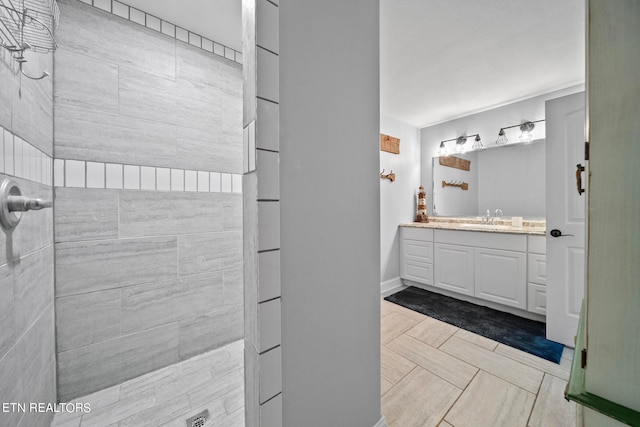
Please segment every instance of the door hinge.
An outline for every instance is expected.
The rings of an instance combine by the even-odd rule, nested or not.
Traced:
[[[583,370],[586,366],[587,362],[587,349],[583,349],[581,352],[581,367]]]
[[[589,160],[589,142],[587,141],[585,141],[585,157],[585,161]]]

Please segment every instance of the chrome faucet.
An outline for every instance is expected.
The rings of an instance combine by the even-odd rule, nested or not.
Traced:
[[[498,219],[502,218],[503,214],[503,211],[500,209],[496,209],[495,214],[495,219]]]
[[[491,222],[491,216],[490,211],[491,210],[487,209],[486,214],[486,216],[482,218],[482,223],[490,224]]]

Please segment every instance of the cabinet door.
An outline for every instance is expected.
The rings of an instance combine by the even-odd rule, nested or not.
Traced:
[[[526,257],[525,253],[482,248],[475,248],[475,296],[483,299],[526,310],[527,308]]]
[[[435,286],[455,292],[474,296],[474,259],[472,247],[439,243],[435,243]]]

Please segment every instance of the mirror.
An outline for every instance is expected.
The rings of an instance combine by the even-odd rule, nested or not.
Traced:
[[[513,144],[454,156],[469,161],[469,171],[440,164],[440,157],[432,158],[432,176],[433,188],[432,207],[434,216],[485,216],[488,209],[493,217],[496,209],[501,209],[505,217],[520,216],[530,218],[545,218],[545,141],[541,139],[528,144]],[[467,191],[461,187],[462,183],[467,183]]]

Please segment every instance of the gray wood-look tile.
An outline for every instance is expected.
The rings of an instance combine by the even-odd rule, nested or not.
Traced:
[[[204,233],[178,236],[178,265],[179,275],[183,277],[196,274],[204,274],[223,269],[241,265],[243,260],[242,249],[242,231],[227,231],[215,233]]]
[[[223,270],[224,286],[224,305],[231,306],[241,306],[243,303],[243,266],[239,266]]]
[[[12,115],[11,127],[16,134],[51,157],[53,150],[53,124],[52,77],[36,81],[19,77],[14,80],[12,105],[11,109]],[[53,55],[45,55],[26,52],[26,58],[28,59],[27,70],[53,70]]]
[[[435,375],[419,367],[418,366],[394,387],[389,390],[382,398],[382,412],[390,427],[419,426],[436,426],[460,394],[461,390]]]
[[[462,329],[458,329],[455,334],[456,337],[460,338],[477,345],[484,348],[491,350],[495,349],[499,343],[495,341],[485,337],[473,333]]]
[[[164,123],[169,123],[185,127],[210,131],[216,134],[220,131],[222,107],[220,101],[220,88],[201,83],[178,79],[163,78],[132,69],[121,68],[119,75],[119,112],[124,115]]]
[[[20,402],[55,402],[55,347],[54,314],[53,303],[50,303],[17,344],[20,368],[19,372],[22,384],[22,394]]]
[[[381,343],[385,344],[391,341],[416,325],[417,321],[397,313],[392,313],[385,317],[384,321],[381,322]]]
[[[53,267],[53,246],[48,246],[42,249],[22,257],[14,263],[14,270],[15,274],[14,287],[15,320],[16,336],[22,334],[44,311],[46,307],[52,304],[54,296],[53,282],[54,278]]]
[[[119,383],[156,369],[178,362],[178,325],[176,323],[117,338],[111,340],[58,353],[58,396],[61,401],[72,399]]]
[[[122,399],[114,404],[99,408],[83,415],[82,423],[82,427],[99,427],[112,424],[116,424],[120,421],[128,418],[133,415],[140,413],[143,410],[155,406],[155,397],[153,389],[139,394]]]
[[[111,339],[120,335],[121,329],[121,289],[114,289],[56,298],[56,326],[58,351],[63,351]]]
[[[9,51],[5,50],[5,52],[0,52],[0,105],[4,105],[8,106],[12,105],[14,80],[15,80],[11,67],[13,60],[10,55]],[[11,129],[11,123],[12,109],[8,108],[2,108],[0,111],[0,125],[6,129]]]
[[[416,367],[416,364],[410,361],[404,357],[382,345],[381,350],[381,376],[392,384],[396,384],[412,370]]]
[[[484,427],[507,426],[513,427],[526,426],[529,414],[534,403],[535,395],[506,381],[485,372],[481,371],[475,378],[446,416],[445,419],[451,424],[457,427]]]
[[[156,405],[135,413],[123,419],[119,422],[118,427],[135,427],[147,425],[152,426],[158,426],[167,420],[175,418],[184,414],[190,409],[189,398],[183,394],[179,394],[168,400]]]
[[[180,360],[184,360],[198,354],[240,339],[243,335],[243,311],[242,306],[234,306],[214,311],[204,316],[185,320],[180,322]]]
[[[206,52],[199,48],[183,43],[176,43],[176,66],[177,78],[187,80],[203,83],[208,85],[222,87],[227,83],[222,69],[234,66],[229,64],[221,57]],[[238,76],[238,83],[241,84],[242,77]],[[237,64],[237,68],[241,68],[240,64]]]
[[[242,40],[243,64],[242,68],[243,76],[243,128],[256,119],[257,83],[256,38],[256,23],[254,9],[249,7],[243,9],[242,36]]]
[[[145,374],[133,379],[126,381],[120,385],[120,397],[123,398],[144,392],[151,389],[154,389],[160,385],[174,381],[181,376],[179,364],[174,364],[146,374]]]
[[[576,403],[567,401],[564,397],[564,391],[568,382],[549,374],[545,374],[528,423],[528,427],[545,427],[553,425],[559,427],[568,427],[577,425],[577,407]]]
[[[107,62],[118,64],[124,67],[142,70],[175,79],[175,49],[176,41],[157,32],[116,16],[72,0],[63,0],[58,2],[62,18],[56,30],[56,39],[61,47]],[[105,37],[106,33],[112,36]]]
[[[214,411],[210,414],[212,419],[231,413],[243,406],[244,402],[243,396],[239,399],[235,392],[244,390],[244,381],[242,369],[229,370],[207,382],[202,387],[193,388],[187,392],[192,407],[196,407],[205,405],[212,406]]]
[[[4,357],[0,359],[0,378],[3,378],[0,382],[0,402],[22,402],[24,394],[23,389],[23,379],[24,369],[21,363],[21,356],[19,346],[14,346]],[[14,426],[18,424],[23,414],[16,412],[2,413],[2,421],[8,426]]]
[[[177,395],[180,394],[188,395],[189,391],[203,387],[213,379],[207,370],[203,370],[180,376],[170,381],[164,381],[156,385],[155,389],[156,403],[161,404],[167,402]]]
[[[150,238],[92,241],[61,243],[56,244],[56,296],[63,296],[109,289],[170,279],[176,277],[177,271],[176,259],[177,237],[156,237]]]
[[[68,242],[72,241],[110,239],[118,237],[118,190],[66,188],[57,187],[55,191],[55,202],[56,206],[54,218],[55,222],[55,242]]]
[[[63,47],[55,51],[55,76],[54,99],[56,106],[64,104],[106,112],[118,112],[118,68],[115,64],[97,60],[83,54],[79,54],[75,51]]]
[[[555,376],[564,380],[569,380],[569,370],[556,363],[540,358],[525,352],[500,343],[494,351],[504,355],[537,369]]]
[[[86,403],[95,408],[105,407],[113,404],[119,401],[120,397],[120,391],[121,385],[117,383],[117,385],[105,388],[87,395],[78,398],[70,401],[72,403]]]
[[[242,112],[243,108],[240,96],[229,93],[229,86],[222,88],[220,96],[220,102],[223,107],[222,112],[222,119],[221,128],[223,140],[234,147],[241,147],[243,141]],[[239,163],[240,168],[235,172],[238,173],[242,171],[242,162]],[[242,88],[236,84],[235,87]],[[242,150],[240,157],[242,160]],[[238,163],[234,163],[237,168]]]
[[[122,289],[122,333],[125,334],[142,330],[177,321],[204,315],[214,309],[224,306],[223,272],[217,272],[204,276],[193,276],[186,278],[128,287]]]
[[[382,396],[389,390],[395,385],[383,377],[381,377],[381,396]]]
[[[399,305],[390,302],[385,300],[381,303],[386,307],[384,308],[407,317],[419,322],[423,321],[427,316]]]
[[[211,122],[207,124],[210,129],[190,128],[177,125],[177,132],[175,166],[180,168],[233,173],[242,173],[242,135],[237,139],[226,138],[223,134],[222,123]]]
[[[406,334],[434,347],[438,347],[443,343],[458,330],[458,328],[447,323],[428,317],[406,332]]]
[[[406,335],[402,335],[388,344],[389,348],[409,360],[417,364],[442,378],[456,386],[463,389],[467,386],[477,372],[477,368],[438,349],[432,347]]]
[[[108,113],[104,113],[65,105],[61,105],[56,107],[56,125],[55,129],[56,149],[56,156],[59,158],[141,165],[172,167],[176,167],[176,155],[177,133],[175,125]]]
[[[496,376],[514,384],[532,393],[537,393],[539,387],[543,377],[543,372],[495,352],[486,349],[454,336],[441,346],[440,349],[464,361]]]
[[[223,194],[223,229],[226,230],[242,229],[243,216],[242,195],[240,194]]]
[[[121,238],[202,233],[222,231],[222,195],[213,193],[169,192],[141,191],[128,191],[122,190],[119,196],[119,233]]]
[[[13,271],[9,264],[5,264],[0,267],[0,297],[0,361],[13,344],[16,337],[15,322],[14,287],[14,278]]]

